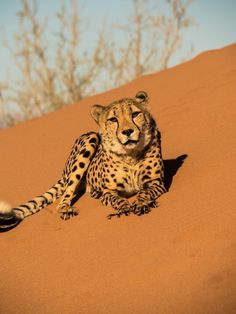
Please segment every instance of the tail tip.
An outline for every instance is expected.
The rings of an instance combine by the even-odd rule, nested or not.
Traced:
[[[0,232],[3,232],[9,230],[13,228],[20,223],[22,219],[18,216],[15,213],[10,205],[10,204],[7,203],[3,201],[0,201]]]
[[[4,201],[0,200],[0,213],[10,212],[12,208],[10,204]]]

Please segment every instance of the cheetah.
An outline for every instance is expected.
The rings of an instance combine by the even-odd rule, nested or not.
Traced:
[[[93,198],[100,199],[103,205],[111,206],[115,211],[107,217],[126,215],[132,213],[139,215],[148,213],[156,204],[157,198],[166,192],[163,180],[164,174],[164,169],[161,150],[161,137],[155,121],[148,110],[149,97],[145,91],[139,91],[134,98],[125,98],[113,102],[107,106],[93,105],[90,113],[99,126],[99,132],[90,132],[81,136],[76,140],[65,166],[62,176],[59,181],[46,192],[39,196],[32,199],[24,204],[14,208],[7,206],[0,205],[0,230],[5,231],[16,226],[26,217],[32,215],[61,197],[58,207],[58,211],[62,219],[66,220],[78,214],[78,210],[73,204],[86,190]],[[135,201],[130,202],[129,197],[136,195]]]

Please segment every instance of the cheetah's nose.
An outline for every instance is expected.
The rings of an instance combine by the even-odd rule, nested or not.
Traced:
[[[132,129],[125,129],[127,130],[123,130],[122,133],[123,134],[127,136],[129,136],[135,131]]]

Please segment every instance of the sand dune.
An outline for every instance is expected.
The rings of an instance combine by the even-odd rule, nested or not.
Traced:
[[[163,72],[143,77],[118,89],[93,97],[59,111],[0,132],[0,198],[17,205],[43,192],[59,178],[68,154],[75,138],[84,132],[98,129],[89,114],[90,106],[95,103],[105,104],[123,97],[133,97],[138,90],[146,90],[151,98],[150,108],[162,132],[163,157],[166,161],[168,192],[160,198],[159,207],[147,215],[139,217],[133,215],[109,221],[105,217],[112,210],[85,194],[79,201],[80,215],[66,222],[61,221],[56,212],[56,204],[27,219],[16,228],[9,232],[0,234],[0,313],[159,313],[236,313],[236,213],[235,180],[236,80],[236,44],[218,50],[206,52],[191,61]]]

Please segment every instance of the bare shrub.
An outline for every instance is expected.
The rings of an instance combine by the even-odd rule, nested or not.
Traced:
[[[147,0],[131,0],[133,9],[127,24],[115,26],[113,31],[121,32],[124,39],[117,42],[105,35],[104,29],[98,32],[97,41],[91,52],[84,51],[82,37],[86,35],[86,31],[83,27],[83,20],[76,0],[71,0],[69,9],[63,2],[56,15],[57,31],[50,37],[51,43],[47,39],[48,25],[48,19],[41,20],[38,16],[37,1],[22,0],[22,6],[18,14],[19,26],[14,38],[14,49],[10,48],[13,54],[16,67],[20,73],[19,78],[16,82],[9,82],[0,83],[0,116],[6,125],[14,124],[19,120],[25,120],[60,108],[65,105],[77,102],[83,98],[101,91],[126,83],[143,74],[168,68],[170,59],[181,45],[183,29],[192,26],[193,22],[186,13],[191,1],[167,0],[164,3],[166,7],[164,11],[160,10],[158,6],[151,7],[151,2]],[[16,111],[20,117],[15,116]]]

